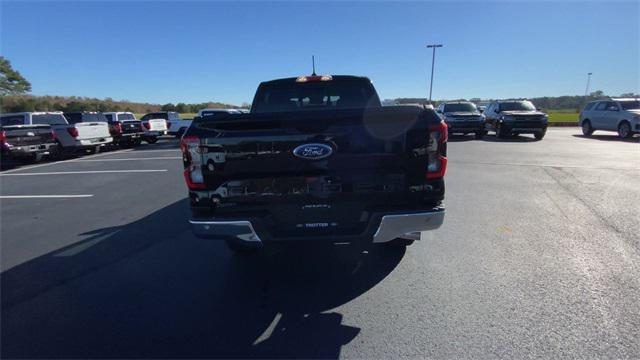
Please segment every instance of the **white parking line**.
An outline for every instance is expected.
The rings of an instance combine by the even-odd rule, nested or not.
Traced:
[[[74,159],[57,161],[35,165],[23,167],[18,168],[0,172],[0,175],[5,174],[13,173],[13,172],[31,169],[62,163],[67,163],[76,162],[81,160],[116,154],[132,151],[134,149],[124,149],[120,150],[109,152],[97,154]]]
[[[85,171],[77,171],[55,172],[27,173],[15,173],[7,174],[1,173],[0,177],[9,176],[28,176],[51,175],[59,175],[82,174],[91,174],[114,173],[139,173],[162,172],[167,172],[167,169],[153,169],[151,170],[107,170]]]
[[[114,161],[133,161],[154,160],[165,160],[182,159],[182,157],[149,157],[147,158],[132,158],[110,159],[86,159],[75,161],[78,162],[95,162]]]
[[[95,195],[91,194],[88,194],[84,195],[8,195],[0,196],[0,199],[31,199],[52,198],[85,198],[92,197]]]

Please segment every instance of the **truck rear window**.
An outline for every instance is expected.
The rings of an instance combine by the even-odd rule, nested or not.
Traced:
[[[84,122],[107,122],[107,118],[101,113],[65,113],[64,115],[67,120],[70,124],[74,124]]]
[[[32,117],[32,124],[38,124],[59,125],[64,125],[68,124],[65,118],[62,114],[33,114]]]
[[[255,96],[252,112],[275,112],[351,108],[380,107],[380,101],[371,83],[367,79],[357,80],[334,80],[327,81],[299,82],[294,81],[267,83],[260,86]]]
[[[133,114],[124,113],[122,114],[117,114],[117,120],[120,121],[136,120]]]
[[[15,115],[17,116],[4,116],[0,118],[0,123],[2,126],[23,125],[24,125],[24,116],[20,115]]]

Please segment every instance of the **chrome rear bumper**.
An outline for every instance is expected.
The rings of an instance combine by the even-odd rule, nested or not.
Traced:
[[[383,215],[377,230],[373,236],[373,243],[382,243],[390,241],[397,238],[403,238],[415,240],[420,240],[420,232],[439,228],[444,223],[445,209],[439,209],[434,211],[418,213],[390,215]],[[240,240],[251,242],[262,242],[250,221],[243,220],[235,221],[195,220],[189,220],[193,231],[196,236],[204,238],[217,239],[223,239],[234,238]]]
[[[193,231],[196,236],[208,238],[213,238],[217,237],[221,239],[232,237],[241,240],[252,242],[262,242],[249,221],[215,221],[189,220]]]
[[[383,216],[380,224],[373,238],[373,243],[382,243],[390,241],[396,238],[403,238],[415,240],[420,240],[420,232],[439,228],[444,223],[445,210],[428,212],[396,215],[387,215]]]

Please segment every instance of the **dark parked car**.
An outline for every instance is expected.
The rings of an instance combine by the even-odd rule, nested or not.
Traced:
[[[485,116],[479,111],[474,103],[463,101],[457,101],[455,102],[448,102],[440,104],[436,110],[436,111],[447,124],[450,134],[459,133],[466,135],[470,133],[475,134],[476,139],[480,139],[486,134],[485,125]]]
[[[496,137],[500,138],[522,134],[533,134],[536,140],[540,140],[545,136],[548,123],[548,118],[547,114],[537,110],[531,102],[526,100],[506,100],[502,101],[495,101],[489,104],[484,113],[486,120],[487,130],[496,132]]]
[[[108,123],[110,132],[114,139],[114,143],[122,147],[127,147],[139,145],[141,143],[144,130],[140,121],[136,119],[134,115],[130,112],[107,112],[103,113],[99,113],[96,115]],[[88,116],[86,112],[84,117]]]
[[[2,114],[0,117],[0,149],[2,166],[15,160],[32,162],[41,160],[45,156],[53,156],[57,155],[59,148],[54,130],[48,124],[35,124],[25,125],[23,114]]]
[[[322,241],[331,243],[364,241],[407,245],[420,238],[420,232],[438,228],[444,221],[444,177],[447,163],[446,152],[447,127],[434,110],[416,106],[382,106],[371,81],[365,77],[345,76],[304,76],[260,83],[249,114],[216,114],[216,122],[204,117],[197,117],[182,138],[184,175],[188,189],[192,214],[191,222],[194,233],[200,237],[225,240],[233,251],[251,250],[276,242],[297,242]]]

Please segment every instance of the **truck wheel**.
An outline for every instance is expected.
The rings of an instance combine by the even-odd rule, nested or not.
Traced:
[[[543,139],[546,133],[546,130],[542,130],[544,131],[535,132],[534,134],[534,138],[537,140],[539,140]]]
[[[133,141],[120,141],[119,143],[118,141],[118,146],[123,149],[129,148],[133,147]]]
[[[584,136],[591,136],[594,131],[589,120],[585,120],[582,125],[582,132]]]
[[[404,247],[409,246],[413,244],[415,240],[402,238],[396,238],[386,243],[387,246],[396,248],[397,247]]]
[[[57,160],[60,158],[60,154],[59,147],[57,146],[49,149],[49,153],[47,157],[47,159],[56,161]]]
[[[15,167],[16,163],[12,156],[7,151],[6,154],[3,150],[3,152],[0,152],[0,169],[9,169]]]
[[[625,120],[620,123],[618,127],[618,134],[621,139],[631,138],[632,134],[631,127],[628,121]]]
[[[31,164],[39,162],[37,161],[39,160],[37,155],[35,154],[30,154],[22,159],[22,162],[27,164]]]
[[[481,139],[486,135],[486,131],[480,131],[475,133],[475,139],[481,140],[479,139]]]
[[[495,131],[496,135],[496,138],[503,138],[505,135],[503,131],[502,126],[501,124],[497,124],[496,127]]]
[[[145,141],[150,144],[154,144],[158,141],[158,137],[156,136],[147,136],[149,137],[145,137]]]
[[[228,239],[224,241],[226,245],[233,253],[252,253],[257,251],[261,249],[262,245],[261,243],[251,242],[235,239]]]

